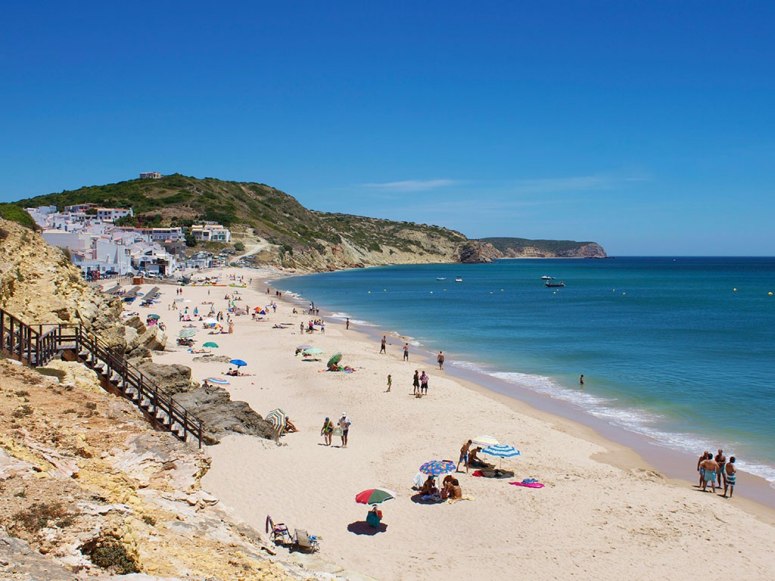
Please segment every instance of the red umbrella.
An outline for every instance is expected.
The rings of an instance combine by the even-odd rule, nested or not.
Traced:
[[[388,500],[395,498],[396,494],[390,490],[379,488],[373,488],[362,491],[355,496],[356,503],[371,505],[372,504],[379,504]]]

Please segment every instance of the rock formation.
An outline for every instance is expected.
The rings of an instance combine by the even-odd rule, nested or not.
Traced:
[[[234,522],[218,505],[218,500],[201,488],[200,481],[210,465],[206,456],[194,447],[183,445],[170,434],[155,431],[142,419],[130,403],[101,391],[95,374],[78,363],[52,362],[61,373],[63,382],[7,360],[0,360],[0,497],[0,578],[30,581],[78,579],[135,573],[168,579],[297,579],[310,575],[266,561],[266,552],[273,552],[254,531]]]

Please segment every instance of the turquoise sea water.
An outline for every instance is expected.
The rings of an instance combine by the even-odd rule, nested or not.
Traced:
[[[616,426],[654,438],[661,445],[698,455],[703,450],[721,447],[738,457],[739,467],[775,482],[775,295],[775,258],[625,258],[601,260],[506,260],[480,265],[416,265],[364,269],[284,279],[276,284],[342,317],[413,337],[415,343],[432,351],[445,350],[448,364],[477,371],[566,402]],[[565,288],[546,288],[540,276],[549,275],[566,283]],[[583,390],[579,389],[578,378],[583,372],[586,382]]]

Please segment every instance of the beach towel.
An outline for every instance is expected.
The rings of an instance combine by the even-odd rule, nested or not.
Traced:
[[[484,477],[484,475],[481,470],[477,470],[472,473],[472,476],[477,477]]]
[[[524,487],[531,488],[543,488],[545,485],[532,478],[527,478],[520,482],[510,482],[511,485]]]

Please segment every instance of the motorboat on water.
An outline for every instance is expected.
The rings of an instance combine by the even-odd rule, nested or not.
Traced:
[[[540,278],[543,280],[553,280],[554,278],[554,277],[546,275],[544,275]]]
[[[563,281],[557,282],[550,282],[548,279],[545,283],[545,286],[549,288],[559,288],[564,287],[566,286],[564,282]]]
[[[446,277],[437,277],[436,280],[439,281],[445,281],[446,279]]]
[[[463,282],[463,278],[461,277],[456,277],[455,280],[455,282]]]

